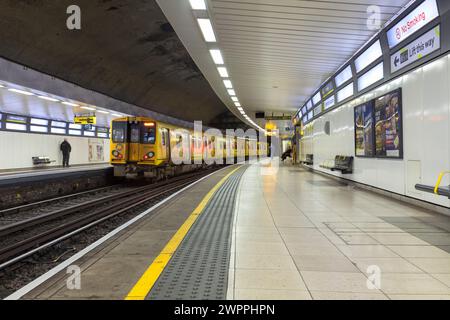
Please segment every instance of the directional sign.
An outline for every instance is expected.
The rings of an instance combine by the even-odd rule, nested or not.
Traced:
[[[391,56],[391,72],[394,73],[411,64],[429,55],[437,50],[441,48],[440,37],[440,25],[437,26],[422,36],[412,42]]]
[[[92,125],[96,124],[96,117],[94,116],[84,116],[82,117],[74,117],[74,123],[77,124],[88,125]]]

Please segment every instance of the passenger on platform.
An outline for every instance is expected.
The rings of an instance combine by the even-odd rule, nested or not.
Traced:
[[[70,155],[72,149],[70,144],[67,140],[66,137],[63,142],[62,142],[60,146],[60,150],[62,151],[63,157],[63,167],[69,167],[69,163]]]
[[[289,149],[285,151],[282,155],[281,160],[284,162],[285,161],[287,157],[292,158],[292,151],[293,151],[290,147]]]

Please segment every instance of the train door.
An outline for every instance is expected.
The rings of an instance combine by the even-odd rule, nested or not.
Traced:
[[[134,122],[129,125],[129,146],[128,161],[133,162],[139,162],[140,160],[140,130],[140,126],[138,122]]]
[[[169,130],[166,128],[160,128],[159,130],[161,141],[160,147],[158,160],[168,160],[170,156],[170,143]]]

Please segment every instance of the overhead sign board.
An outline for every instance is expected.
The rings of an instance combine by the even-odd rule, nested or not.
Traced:
[[[409,44],[391,56],[391,72],[394,73],[440,49],[441,45],[440,38],[440,27],[439,25],[434,28]]]
[[[388,30],[387,35],[389,45],[390,49],[394,47],[411,36],[439,16],[438,6],[436,0],[426,0],[398,23],[395,26]]]
[[[74,117],[74,122],[75,124],[90,125],[95,125],[96,123],[96,117],[94,116],[82,116],[80,117]]]

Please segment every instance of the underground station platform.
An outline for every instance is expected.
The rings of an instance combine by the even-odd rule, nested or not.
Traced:
[[[158,0],[62,1],[0,1],[0,310],[27,311],[66,316],[52,307],[61,304],[65,312],[86,313],[85,305],[128,318],[138,313],[166,319],[243,318],[290,319],[311,310],[316,315],[346,316],[383,313],[388,306],[400,306],[401,316],[435,309],[411,301],[450,300],[450,0],[359,0],[355,1],[289,0]],[[354,312],[354,304],[366,303],[365,313]]]

